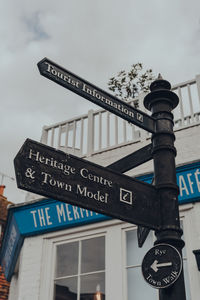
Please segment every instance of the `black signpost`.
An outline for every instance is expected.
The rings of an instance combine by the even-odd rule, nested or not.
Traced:
[[[18,187],[41,195],[49,197],[132,223],[139,225],[138,236],[139,245],[142,246],[150,229],[155,230],[156,237],[155,246],[146,253],[142,265],[144,278],[151,286],[159,289],[159,300],[186,300],[182,263],[182,250],[184,243],[181,238],[182,232],[180,225],[178,203],[178,187],[176,181],[176,175],[175,162],[176,150],[174,146],[173,117],[172,111],[178,104],[179,100],[177,95],[171,91],[171,84],[160,77],[151,84],[150,88],[151,92],[145,97],[144,102],[145,107],[152,112],[152,116],[148,115],[102,90],[70,72],[46,58],[37,63],[39,70],[42,75],[128,121],[152,133],[152,143],[112,164],[105,168],[85,160],[28,139],[24,144],[14,160]],[[154,186],[121,174],[151,159],[154,163]]]
[[[179,191],[176,180],[176,172],[175,163],[176,149],[174,145],[175,136],[173,130],[173,125],[174,127],[172,110],[178,105],[179,100],[177,95],[171,91],[171,84],[160,77],[152,83],[150,87],[151,92],[144,98],[144,106],[151,111],[153,116],[156,121],[156,133],[152,134],[152,151],[154,166],[154,173],[155,185],[160,201],[161,226],[160,230],[155,231],[157,239],[155,244],[168,244],[176,248],[182,257],[182,248],[184,247],[184,243],[181,238],[182,234],[182,230],[180,228],[180,224],[178,204],[178,197]],[[186,300],[183,268],[180,275],[173,285],[166,288],[159,289],[159,300]]]

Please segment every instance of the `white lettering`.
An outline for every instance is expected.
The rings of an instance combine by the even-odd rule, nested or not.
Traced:
[[[187,175],[188,183],[189,181],[190,190],[192,194],[194,193],[193,189],[192,185],[193,187],[194,182],[192,182],[190,177],[192,176],[192,173],[188,173]]]
[[[66,221],[66,217],[64,209],[64,205],[63,204],[57,205],[56,206],[58,219],[60,224],[62,222],[61,217],[62,217],[64,221]]]
[[[49,185],[54,187],[56,186],[61,189],[65,189],[67,191],[71,192],[72,190],[72,186],[64,182],[60,182],[59,180],[55,180],[50,174],[44,172],[40,173],[45,176],[44,177],[42,183],[49,184]]]
[[[61,162],[56,161],[53,157],[48,158],[41,155],[39,151],[35,152],[31,149],[30,148],[29,154],[29,158],[35,161],[39,161],[42,164],[48,165],[54,168],[61,170],[66,175],[75,174],[76,170],[75,168],[69,165],[65,164],[64,164]]]
[[[46,226],[45,218],[44,214],[43,209],[38,209],[38,214],[41,228],[42,226]]]
[[[48,213],[49,207],[46,207],[45,210],[46,217],[47,225],[52,225],[52,222],[50,221],[50,217]]]
[[[83,168],[80,170],[80,174],[83,178],[88,179],[91,181],[99,183],[106,186],[107,185],[108,187],[112,187],[112,181],[106,179],[101,176],[98,176],[91,173],[89,173],[89,170],[85,168]]]
[[[34,153],[32,149],[30,149],[29,156],[30,159],[34,159],[33,158],[37,161],[39,160],[39,157],[40,153],[38,152]]]
[[[169,276],[164,278],[163,279],[163,280],[165,284],[169,284],[170,282],[170,277]]]
[[[200,175],[199,169],[197,169],[195,173],[195,177],[198,190],[200,193],[200,182],[198,176],[199,175]]]
[[[75,220],[80,218],[78,211],[78,207],[72,206],[73,211],[74,215],[74,218]]]
[[[82,196],[87,197],[91,199],[96,199],[94,200],[106,203],[108,202],[108,198],[109,194],[108,193],[102,194],[101,195],[101,191],[98,191],[95,193],[91,191],[89,191],[87,187],[81,187],[78,183],[77,188],[77,194],[84,195]]]
[[[179,178],[179,182],[180,196],[183,196],[183,192],[184,190],[186,194],[189,195],[189,192],[187,187],[186,184],[185,180],[183,175],[180,175]]]
[[[36,215],[36,210],[32,211],[29,212],[33,215],[34,224],[34,227],[37,228],[37,223],[35,213]]]
[[[71,217],[71,213],[72,213],[69,208],[69,205],[67,204],[65,204],[66,208],[67,215],[68,219],[68,221],[72,221],[74,219]]]
[[[161,256],[165,254],[166,254],[166,250],[155,249],[155,255],[157,255]]]
[[[112,99],[106,98],[100,93],[97,92],[97,90],[90,88],[84,83],[83,82],[82,91],[83,91],[88,94],[96,98],[107,105],[111,107],[113,107],[117,110],[118,110],[131,117],[134,118],[134,112],[131,111],[127,108],[120,104],[115,103],[117,102],[112,101]],[[142,122],[143,122],[143,118],[140,118],[139,121]]]

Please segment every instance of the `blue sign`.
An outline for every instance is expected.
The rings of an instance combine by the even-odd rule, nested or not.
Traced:
[[[183,166],[182,171],[181,173],[177,173],[177,181],[179,188],[180,192],[179,199],[180,204],[189,202],[198,201],[200,200],[200,165],[199,163],[195,165],[195,168],[193,164],[184,168]]]
[[[39,202],[36,202],[34,206],[28,205],[20,210],[15,211],[14,215],[17,223],[19,227],[20,233],[24,236],[26,236],[38,234],[42,234],[43,232],[59,230],[75,226],[78,226],[99,221],[107,220],[111,218],[91,211],[64,203],[51,199],[47,199]]]
[[[12,273],[13,274],[17,259],[18,255],[16,257],[16,253],[18,254],[23,242],[23,238],[21,237],[19,229],[15,219],[13,215],[10,223],[6,230],[5,235],[8,239],[3,243],[1,251],[1,264],[5,277],[9,282],[11,278]]]
[[[179,167],[176,169],[177,185],[178,183],[180,193],[178,198],[179,200],[179,204],[182,204],[191,202],[200,201],[200,162],[196,162],[191,164]],[[148,183],[151,183],[153,176],[153,174],[150,174],[139,177],[137,178]]]

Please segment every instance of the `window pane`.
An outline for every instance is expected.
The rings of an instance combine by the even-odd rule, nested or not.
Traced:
[[[105,274],[104,272],[102,273],[87,275],[82,275],[81,278],[81,289],[80,300],[105,300]]]
[[[57,246],[57,251],[56,278],[65,276],[76,275],[78,272],[78,242],[74,242],[72,243],[68,243],[60,245]]]
[[[185,284],[186,294],[186,298],[187,300],[191,300],[190,290],[189,281],[188,270],[187,261],[185,260],[183,260],[184,276]]]
[[[147,284],[144,279],[141,272],[141,268],[139,267],[135,268],[131,268],[127,270],[127,281],[128,289],[127,287],[128,295],[128,300],[141,300],[143,299],[154,300],[158,299],[158,291]]]
[[[138,248],[137,235],[137,230],[126,231],[127,255],[127,266],[138,265],[140,265],[141,264],[144,257],[144,256],[149,249],[153,247],[153,239],[152,232],[150,232],[142,248]]]
[[[54,300],[77,300],[77,277],[73,277],[73,278],[64,279],[56,280],[55,283],[55,287],[54,289],[55,293]]]
[[[180,226],[183,231],[183,234],[181,238],[185,241],[184,234],[183,221],[184,220],[180,220]],[[184,248],[182,250],[182,254],[183,258],[186,258],[186,248],[184,245]]]
[[[186,298],[189,300],[191,299],[190,289],[189,280],[188,268],[187,264],[186,253],[186,248],[185,246],[182,250],[182,255],[184,259],[183,261],[184,275],[185,284],[186,294]],[[184,231],[183,220],[181,220],[180,223],[180,225],[183,231],[183,235],[182,238],[185,242],[184,234]]]
[[[86,273],[95,271],[104,270],[105,268],[105,237],[97,237],[99,238],[95,238],[84,240],[82,242],[82,250],[81,269],[81,273]]]

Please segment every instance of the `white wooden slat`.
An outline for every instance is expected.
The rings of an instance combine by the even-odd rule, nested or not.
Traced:
[[[182,126],[184,123],[184,116],[183,103],[181,89],[182,88],[178,87],[179,102],[180,110],[181,118]]]
[[[189,100],[190,111],[191,117],[191,122],[193,122],[194,118],[194,113],[192,101],[191,92],[191,87],[188,83],[187,87]]]
[[[85,119],[81,118],[81,123],[80,127],[81,125],[80,136],[80,149],[82,155],[83,153],[83,144],[84,138],[83,140],[84,134],[84,120]]]
[[[65,129],[66,127],[65,133],[66,131],[65,136],[65,148],[69,147],[68,146],[69,140],[68,142],[69,138],[69,123],[66,123]]]
[[[88,115],[88,120],[87,141],[87,156],[91,156],[93,154],[94,150],[94,114],[93,110],[89,110]]]
[[[103,149],[102,148],[102,112],[99,112],[98,116],[99,114],[99,142],[98,147],[99,145],[99,150]]]
[[[50,144],[53,148],[54,146],[54,140],[55,132],[55,128],[53,127],[51,131],[51,144]]]
[[[61,146],[61,135],[62,131],[62,127],[60,124],[58,131],[58,144],[57,145],[59,149]]]
[[[75,152],[76,137],[76,123],[75,119],[72,126],[73,136],[72,144],[72,148]]]
[[[119,141],[118,136],[119,135],[118,128],[118,118],[115,114],[115,126],[114,124],[115,128],[114,130],[115,132],[115,144],[117,147],[118,143],[118,139]]]
[[[123,121],[123,138],[124,144],[127,140],[127,132],[126,125],[126,121]]]
[[[111,146],[110,145],[110,112],[107,112],[107,119],[106,117],[107,123],[107,147]]]

